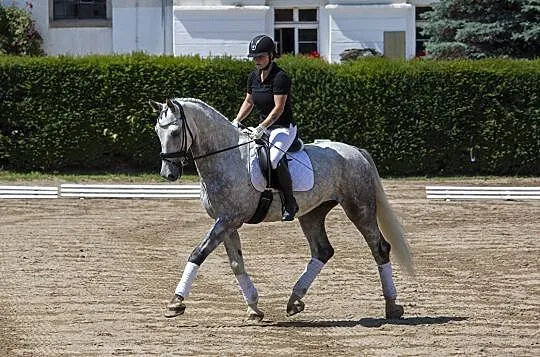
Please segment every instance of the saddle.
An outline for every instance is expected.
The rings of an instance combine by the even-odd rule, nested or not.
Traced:
[[[268,136],[264,135],[262,139],[256,140],[257,148],[256,148],[258,160],[263,175],[267,181],[267,188],[272,188],[280,190],[277,179],[275,176],[276,175],[271,165],[270,158],[270,146]],[[287,151],[289,153],[297,152],[303,149],[304,145],[302,141],[299,137],[297,132],[293,142]]]
[[[265,134],[263,138],[255,141],[256,145],[257,158],[263,175],[266,179],[267,185],[265,190],[261,194],[258,206],[253,216],[245,223],[252,224],[260,223],[265,218],[273,199],[273,189],[280,190],[280,196],[283,203],[283,198],[276,174],[272,168],[270,160],[270,145],[268,136]],[[299,151],[303,149],[304,145],[297,133],[292,144],[287,151],[291,153]],[[287,160],[285,155],[281,160]]]

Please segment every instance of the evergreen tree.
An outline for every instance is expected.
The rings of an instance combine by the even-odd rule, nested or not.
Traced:
[[[424,35],[431,36],[426,46],[429,55],[439,59],[462,58],[507,57],[518,58],[534,58],[540,56],[540,0],[442,0],[433,6],[433,11],[425,13],[423,17],[428,20],[422,30]]]

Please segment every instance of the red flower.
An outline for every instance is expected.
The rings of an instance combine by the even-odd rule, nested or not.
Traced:
[[[308,56],[308,58],[320,58],[320,53],[319,55],[318,51],[315,50],[311,52]]]

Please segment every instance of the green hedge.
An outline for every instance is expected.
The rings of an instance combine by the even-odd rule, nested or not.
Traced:
[[[401,175],[506,174],[540,174],[540,61],[520,61],[502,60],[437,62],[426,61],[395,62],[382,59],[358,61],[351,64],[329,66],[315,63],[287,63],[295,76],[296,113],[303,113],[301,131],[309,137],[327,137],[364,147],[371,151],[384,174]]]
[[[209,61],[198,58],[149,57],[141,55],[126,56],[73,58],[69,57],[32,59],[24,58],[0,58],[0,82],[2,86],[0,106],[0,165],[6,168],[20,170],[57,171],[80,170],[154,170],[159,164],[158,155],[160,147],[152,125],[156,117],[148,105],[149,98],[160,101],[174,97],[197,97],[210,103],[227,113],[231,113],[237,104],[242,90],[237,86],[251,66],[247,63],[242,65],[227,59]]]
[[[408,175],[507,174],[540,175],[540,61],[522,61],[502,60],[437,62],[427,61],[394,62],[382,59],[362,60],[337,66],[315,59],[285,57],[278,61],[293,77],[294,113],[305,142],[324,137],[369,149],[383,175],[403,176]],[[159,142],[153,131],[154,114],[147,103],[148,99],[161,101],[174,97],[194,97],[204,100],[229,117],[234,117],[243,99],[247,74],[253,67],[252,63],[225,58],[203,59],[196,57],[158,57],[136,54],[127,56],[59,57],[30,58],[0,57],[0,165],[6,169],[48,171],[134,170],[151,171],[159,167]],[[471,163],[471,152],[477,161]]]

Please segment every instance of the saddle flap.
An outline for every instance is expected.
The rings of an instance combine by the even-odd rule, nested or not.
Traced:
[[[310,158],[305,150],[294,152],[287,152],[287,158],[290,172],[293,184],[293,191],[308,191],[312,189],[314,184],[314,174],[312,164]],[[250,143],[250,161],[249,166],[251,181],[254,188],[260,192],[264,192],[269,187],[274,187],[267,184],[267,173],[272,172],[269,157],[268,150],[261,155],[266,155],[266,159],[261,159],[258,153],[264,151],[260,151],[258,146]],[[272,176],[270,184],[278,180],[272,180]]]

